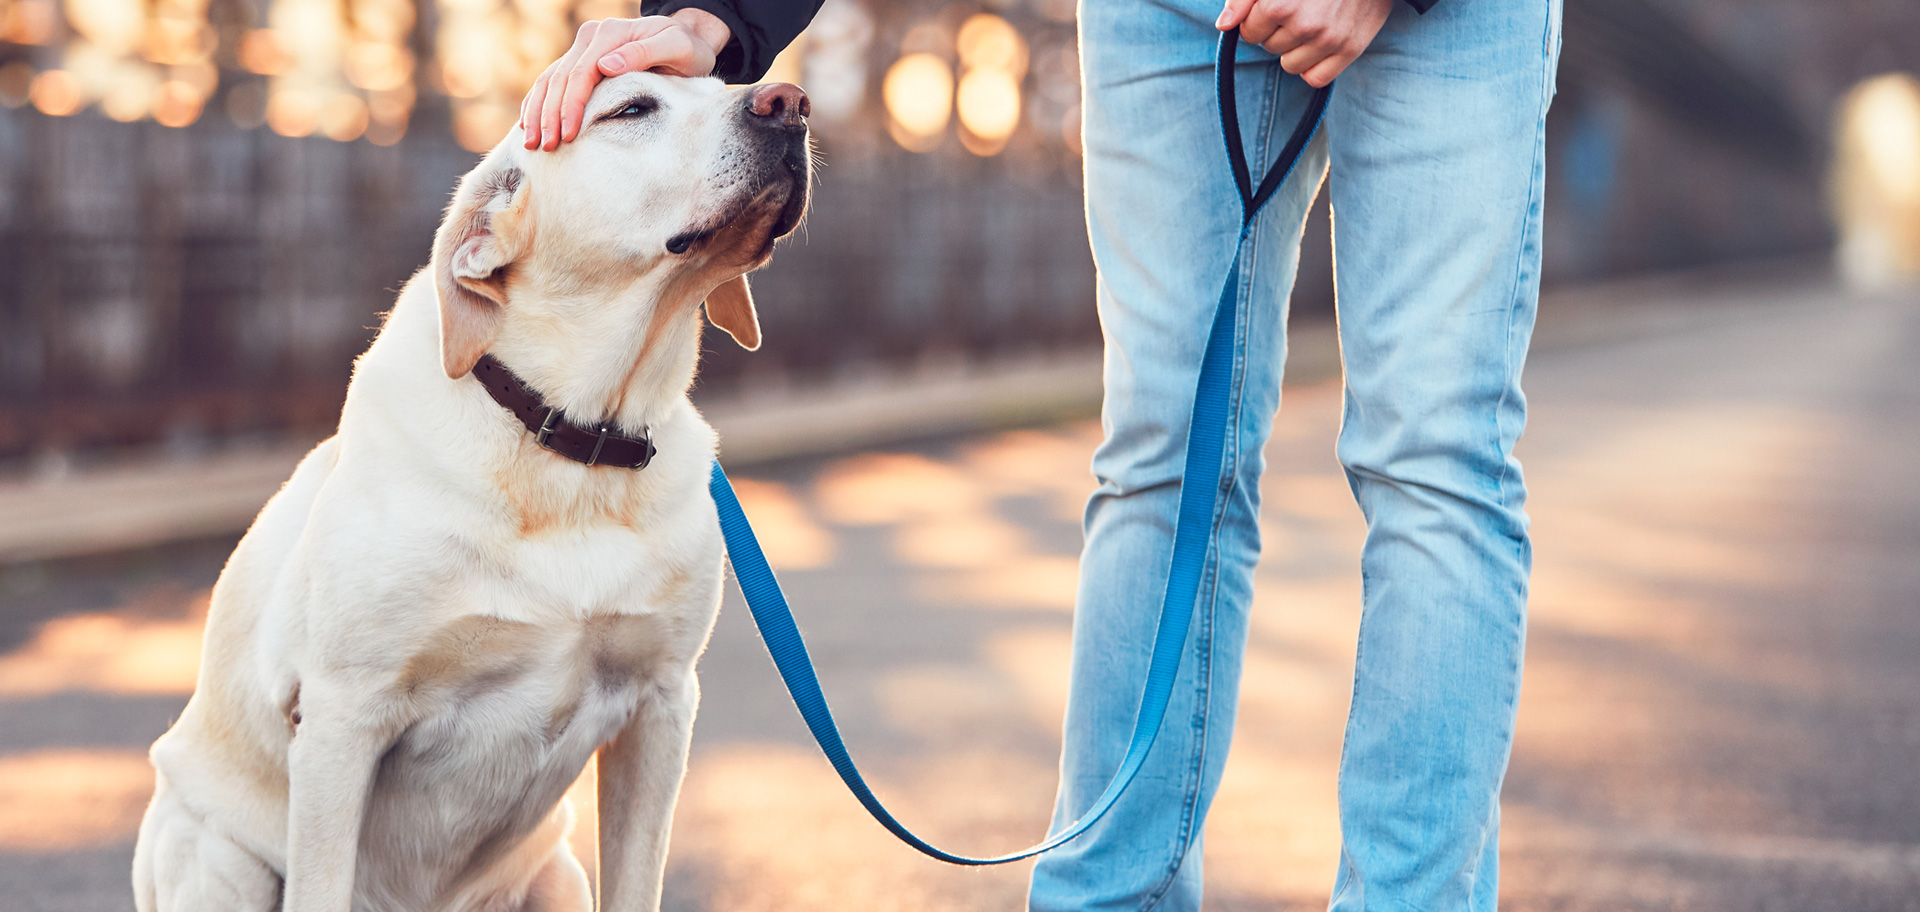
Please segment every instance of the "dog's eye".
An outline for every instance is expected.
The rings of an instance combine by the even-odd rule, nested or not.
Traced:
[[[659,106],[656,100],[649,97],[632,99],[622,108],[609,115],[607,119],[634,119],[643,118],[655,112]]]

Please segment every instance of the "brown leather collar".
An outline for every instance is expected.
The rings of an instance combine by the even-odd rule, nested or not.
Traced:
[[[636,438],[616,434],[609,422],[587,427],[568,421],[558,408],[546,404],[540,394],[489,354],[481,356],[472,373],[496,402],[515,416],[534,436],[539,445],[570,460],[590,466],[600,465],[636,469],[646,468],[656,451],[647,432]]]

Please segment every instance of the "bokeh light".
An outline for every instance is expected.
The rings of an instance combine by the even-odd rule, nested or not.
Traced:
[[[319,113],[319,125],[322,132],[328,137],[337,141],[352,141],[365,132],[369,121],[367,105],[358,95],[344,92],[336,94],[324,103]]]
[[[158,87],[151,73],[139,70],[133,70],[110,83],[101,98],[100,106],[102,113],[114,120],[122,122],[131,122],[144,118],[151,109],[154,94]]]
[[[0,40],[20,45],[40,45],[49,42],[54,36],[57,13],[53,0],[15,0],[0,10]]]
[[[1849,119],[1857,135],[1863,166],[1869,169],[1871,177],[1886,193],[1900,200],[1920,200],[1920,82],[1904,74],[1892,74],[1871,79],[1862,84],[1851,99]]]
[[[362,89],[378,91],[395,89],[407,84],[413,73],[414,63],[412,55],[404,48],[376,41],[358,41],[349,46],[345,64],[345,73],[349,82]]]
[[[436,101],[447,120],[432,120],[469,151],[490,150],[516,123],[520,101],[541,71],[568,47],[580,22],[640,14],[638,0],[433,0],[423,49],[418,0],[270,0],[235,27],[206,0],[0,0],[0,39],[15,45],[55,44],[51,54],[8,61],[0,70],[0,104],[64,116],[92,108],[110,119],[185,128],[213,111],[243,129],[266,128],[281,135],[392,145],[407,136],[416,107]],[[1051,0],[1026,8],[1015,4],[953,5],[896,27],[867,0],[827,0],[808,29],[781,54],[762,81],[794,82],[808,90],[822,139],[848,155],[882,132],[913,152],[931,152],[945,143],[950,130],[974,155],[997,155],[1018,137],[1057,149],[1064,145],[1062,119],[1079,98],[1071,32],[1072,0]],[[881,35],[897,36],[897,60],[875,57],[874,44]],[[881,99],[871,102],[877,69]]]
[[[194,86],[180,80],[171,80],[162,85],[155,102],[153,114],[155,120],[165,126],[174,127],[184,127],[194,122],[199,117],[204,99],[200,91]]]
[[[1832,190],[1840,237],[1836,252],[1840,272],[1857,287],[1880,287],[1920,276],[1920,81],[1908,74],[1886,74],[1861,82],[1842,101],[1837,119]]]
[[[945,61],[930,52],[907,54],[890,67],[883,82],[883,98],[889,117],[889,130],[900,145],[912,151],[924,152],[936,147],[950,119],[953,105],[954,82],[952,73]]]
[[[30,84],[29,97],[35,108],[43,113],[54,116],[67,116],[79,110],[85,101],[78,82],[73,75],[62,70],[55,69],[42,72]]]
[[[968,150],[980,155],[993,155],[1003,149],[1020,121],[1021,100],[1019,85],[1011,74],[1000,69],[978,68],[970,71],[960,80],[957,96],[957,107],[963,129],[962,140]]]
[[[970,16],[961,26],[956,37],[956,48],[963,70],[958,89],[957,104],[961,124],[960,139],[968,151],[981,156],[996,155],[1004,149],[1020,122],[1022,107],[1021,84],[1027,72],[1029,52],[1026,42],[1012,25],[1001,17],[986,12]]]
[[[520,100],[542,70],[570,45],[574,32],[571,17],[594,18],[584,15],[590,6],[597,12],[605,5],[583,4],[576,10],[563,0],[437,0],[441,24],[434,44],[438,60],[437,87],[456,100],[452,106],[454,137],[464,147],[475,152],[491,150],[517,121]],[[623,6],[615,14],[631,14]]]
[[[313,93],[283,86],[269,94],[266,110],[266,124],[277,134],[290,137],[306,136],[313,132],[318,123],[319,101]]]
[[[276,75],[286,70],[292,59],[282,47],[279,35],[271,29],[256,29],[247,33],[242,40],[237,52],[238,61],[250,72],[263,75]]]
[[[999,16],[983,13],[971,17],[960,27],[956,40],[956,46],[962,67],[967,70],[982,69],[996,70],[1009,74],[1018,82],[1026,73],[1028,54],[1026,42],[1012,25]]]
[[[142,0],[67,0],[65,7],[67,19],[85,43],[114,56],[124,56],[133,53],[141,44],[146,28],[146,13]]]

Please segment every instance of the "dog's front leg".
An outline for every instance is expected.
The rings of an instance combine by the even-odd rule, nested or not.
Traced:
[[[298,708],[300,715],[288,755],[289,794],[284,912],[349,912],[352,903],[357,847],[376,763],[388,739],[373,724],[375,716],[344,693],[311,680],[304,682]]]
[[[617,737],[599,750],[598,804],[600,844],[600,911],[605,912],[652,912],[659,909],[670,826],[685,770],[699,689],[691,668],[673,680],[661,682],[642,698],[634,715]]]

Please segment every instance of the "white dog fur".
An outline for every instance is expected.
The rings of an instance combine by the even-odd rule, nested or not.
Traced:
[[[713,321],[751,349],[759,333],[742,274],[766,262],[775,237],[792,229],[808,193],[805,123],[745,111],[756,96],[709,81],[633,73],[604,82],[594,94],[580,138],[556,152],[526,152],[516,130],[463,180],[436,241],[432,265],[406,285],[377,339],[357,363],[337,434],[312,450],[241,541],[214,589],[196,691],[180,719],[152,748],[157,790],[141,827],[132,875],[139,912],[542,912],[592,909],[587,877],[565,842],[573,820],[562,795],[597,750],[602,909],[657,910],[671,814],[683,774],[698,693],[694,668],[719,606],[723,548],[706,483],[715,437],[686,397],[697,359],[702,299]],[[645,470],[580,465],[546,451],[468,372],[488,351],[581,424],[609,417],[628,435],[649,429],[659,454]]]

